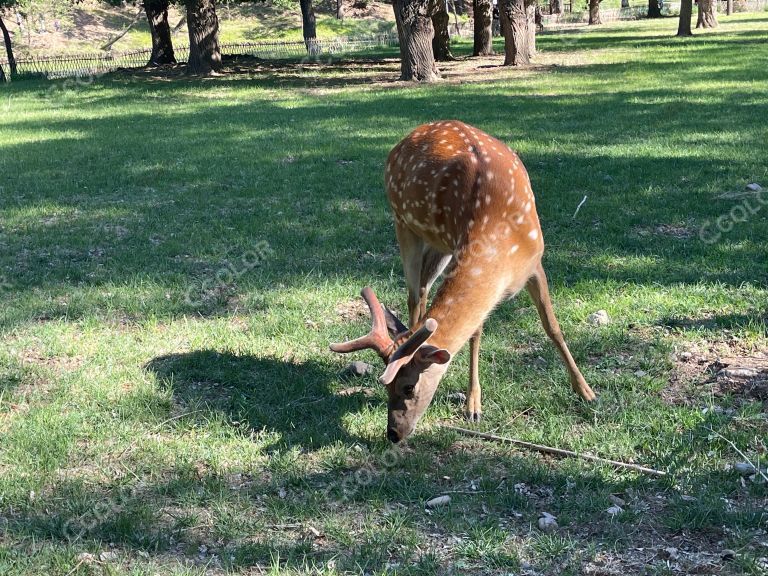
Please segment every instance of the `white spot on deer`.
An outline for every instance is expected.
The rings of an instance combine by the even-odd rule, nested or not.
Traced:
[[[475,208],[479,208],[481,204],[481,203],[480,199],[477,199],[475,203]]]
[[[528,202],[526,202],[523,209],[525,213],[529,213],[531,211],[532,205],[530,201]]]
[[[491,195],[489,194],[488,193],[485,197],[486,204],[490,204],[491,202]]]
[[[469,220],[468,224],[468,228],[473,228],[475,223],[474,220]]]
[[[486,177],[489,181],[493,180],[494,176],[495,175],[491,172],[490,171],[486,172]]]
[[[510,194],[507,199],[506,203],[508,206],[512,204],[514,200],[514,195],[512,194]]]
[[[515,253],[519,248],[520,247],[516,244],[511,246],[508,253],[511,255]]]
[[[480,268],[472,268],[470,271],[470,275],[474,277],[480,276],[483,272],[484,271]]]
[[[486,216],[483,216],[483,225],[487,224],[488,220],[489,220],[489,216],[488,215],[484,215]]]
[[[538,234],[539,236],[538,230],[534,229],[533,228],[530,232],[529,230],[528,236],[530,239],[535,240],[538,238]]]
[[[517,225],[518,223],[518,225],[522,223],[524,219],[524,217],[522,214],[518,214],[515,218],[514,220]]]

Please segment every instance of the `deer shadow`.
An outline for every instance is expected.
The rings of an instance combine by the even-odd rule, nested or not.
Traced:
[[[240,355],[208,349],[156,357],[145,365],[145,370],[154,374],[160,384],[169,388],[177,405],[185,412],[200,414],[202,418],[221,417],[234,426],[245,427],[256,432],[275,432],[281,437],[274,447],[278,449],[295,446],[317,448],[338,442],[351,443],[361,440],[349,434],[343,424],[344,415],[358,411],[369,402],[367,394],[335,394],[332,385],[338,378],[335,367],[313,361],[295,362],[249,355]]]

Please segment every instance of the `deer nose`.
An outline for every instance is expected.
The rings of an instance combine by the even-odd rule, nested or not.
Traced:
[[[400,441],[400,437],[396,429],[392,428],[388,428],[387,433],[387,438],[393,443],[397,443]]]

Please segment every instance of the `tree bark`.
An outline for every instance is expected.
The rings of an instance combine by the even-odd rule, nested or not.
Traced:
[[[313,53],[314,51],[314,45],[317,38],[316,31],[316,18],[313,7],[312,0],[300,0],[300,5],[302,16],[302,26],[304,42],[308,52]]]
[[[176,60],[173,47],[170,25],[168,19],[168,8],[169,4],[168,0],[145,0],[144,5],[152,40],[152,51],[149,61],[147,65],[151,67],[166,64],[175,64]]]
[[[530,36],[528,29],[528,17],[526,5],[524,0],[500,0],[499,9],[502,32],[505,42],[505,66],[520,66],[529,64],[531,59]]]
[[[431,18],[435,8],[434,3],[429,0],[393,0],[393,4],[400,43],[401,65],[401,80],[424,82],[430,82],[439,78],[439,72],[435,64],[432,46],[432,40],[434,33]]]
[[[551,0],[550,5],[551,14],[562,14],[563,10],[563,6],[561,0]]]
[[[450,51],[449,18],[446,0],[438,0],[438,6],[437,10],[432,17],[432,22],[434,29],[434,36],[432,43],[434,57],[436,61],[449,61],[454,59]]]
[[[538,9],[536,0],[525,0],[526,16],[526,21],[528,36],[528,49],[530,57],[533,57],[536,53],[536,32],[540,24],[541,18]]]
[[[219,30],[218,20],[215,9],[215,0],[186,0],[187,21],[190,41],[188,71],[193,74],[208,75],[221,69],[221,57],[218,34]]]
[[[473,0],[474,33],[473,56],[485,56],[494,54],[492,40],[492,4],[491,0]]]
[[[597,25],[602,24],[600,13],[600,0],[589,0],[589,25]]]
[[[17,74],[17,66],[13,52],[10,35],[0,13],[0,29],[2,33],[6,51],[7,58],[9,66],[9,79],[13,79]]]
[[[698,11],[697,28],[714,28],[718,26],[716,14],[717,0],[699,0],[698,5]]]
[[[343,0],[337,0],[336,7],[336,18],[343,21],[344,17],[344,7]]]
[[[733,12],[733,0],[727,0],[726,5],[726,15],[730,16]]]
[[[691,23],[693,0],[681,0],[678,29],[677,36],[692,36]]]
[[[661,8],[659,4],[659,0],[649,0],[648,7],[648,11],[647,18],[660,18],[662,14],[661,13]]]

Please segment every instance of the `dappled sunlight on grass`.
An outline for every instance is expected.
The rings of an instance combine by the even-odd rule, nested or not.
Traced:
[[[759,357],[768,346],[768,271],[765,266],[768,210],[745,184],[768,183],[765,161],[768,78],[765,16],[726,18],[720,29],[683,41],[670,37],[675,21],[648,21],[540,36],[541,67],[520,72],[459,61],[446,81],[421,87],[396,82],[396,61],[349,62],[302,70],[290,62],[202,81],[122,72],[67,91],[36,80],[12,84],[0,123],[0,331],[0,573],[89,574],[103,565],[118,574],[249,574],[268,570],[440,574],[450,570],[502,574],[529,564],[542,574],[592,573],[610,565],[627,574],[667,570],[658,542],[681,549],[681,570],[699,570],[701,557],[725,574],[758,573],[766,486],[738,476],[731,466],[741,459],[714,429],[754,459],[765,457],[765,400],[738,390],[723,395],[712,388],[714,362],[723,355]],[[671,474],[659,481],[588,462],[557,460],[459,436],[441,425],[461,422],[461,406],[451,394],[466,388],[469,354],[460,351],[418,431],[408,444],[392,452],[384,439],[386,391],[375,380],[381,365],[370,351],[354,357],[375,364],[374,373],[351,382],[338,378],[346,360],[329,352],[328,344],[363,332],[370,322],[358,296],[363,285],[373,286],[382,302],[402,315],[406,308],[400,260],[383,188],[383,161],[391,147],[417,123],[455,117],[493,133],[519,152],[531,176],[547,248],[544,259],[558,317],[577,362],[600,396],[591,406],[578,400],[526,294],[501,304],[485,325],[482,350],[483,430],[652,466]],[[756,208],[710,242],[700,231],[747,200]],[[548,534],[535,528],[541,512],[557,515],[560,528]],[[452,504],[425,512],[424,501],[447,492]],[[589,315],[602,308],[612,320],[606,327],[589,324]],[[626,503],[617,518],[605,513],[617,497]],[[725,546],[739,552],[730,564],[718,556]],[[354,81],[345,86],[344,65],[354,69]]]

